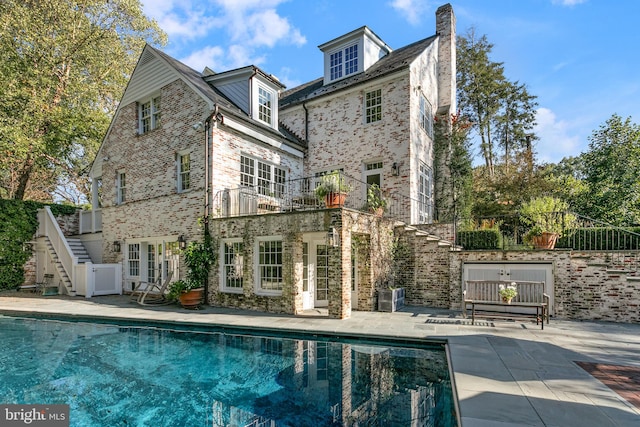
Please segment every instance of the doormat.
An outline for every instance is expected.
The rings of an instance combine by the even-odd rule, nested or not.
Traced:
[[[640,367],[613,365],[585,362],[574,362],[587,372],[607,386],[637,408],[640,409]]]

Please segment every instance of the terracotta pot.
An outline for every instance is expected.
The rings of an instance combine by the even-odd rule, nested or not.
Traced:
[[[335,193],[331,192],[325,196],[325,203],[327,208],[334,208],[343,206],[345,202],[347,194],[342,192],[338,193]]]
[[[554,249],[557,240],[559,235],[555,233],[544,232],[539,236],[533,236],[532,241],[534,248],[539,249]]]
[[[204,288],[195,288],[181,294],[179,298],[181,304],[184,308],[195,309],[201,305],[203,301],[204,292]]]

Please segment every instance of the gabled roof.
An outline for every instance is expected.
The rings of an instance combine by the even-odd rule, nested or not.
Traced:
[[[435,35],[430,37],[416,42],[399,49],[393,51],[379,60],[367,70],[363,72],[324,86],[322,77],[291,89],[282,93],[280,100],[280,108],[284,108],[355,86],[409,67],[412,62],[428,47],[437,39]]]

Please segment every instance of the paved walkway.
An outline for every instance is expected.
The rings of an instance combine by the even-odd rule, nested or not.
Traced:
[[[640,426],[640,409],[631,402],[639,402],[640,325],[552,320],[543,332],[531,321],[479,321],[475,326],[455,312],[410,307],[397,313],[354,312],[349,320],[330,319],[312,312],[299,317],[207,307],[198,311],[189,311],[173,306],[147,308],[131,303],[128,297],[110,296],[88,299],[57,296],[47,297],[5,292],[0,294],[0,314],[38,313],[148,321],[175,322],[258,329],[357,335],[447,340],[463,427],[553,426],[562,427]],[[619,395],[611,387],[619,389]]]

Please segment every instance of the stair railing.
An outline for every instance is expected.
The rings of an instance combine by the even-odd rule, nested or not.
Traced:
[[[39,224],[38,233],[41,236],[46,236],[49,240],[61,264],[71,283],[72,291],[76,290],[75,266],[79,264],[78,257],[74,255],[59,225],[49,207],[45,205],[44,209],[40,209],[38,213]]]

